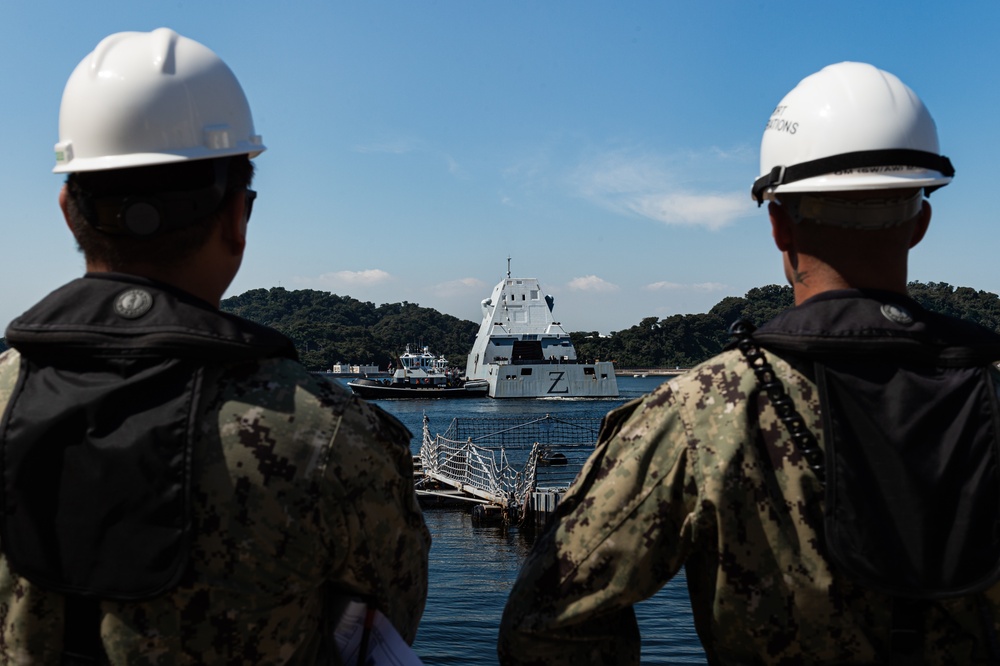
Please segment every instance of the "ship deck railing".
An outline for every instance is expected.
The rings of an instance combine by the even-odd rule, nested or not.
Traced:
[[[490,363],[500,365],[592,365],[602,361],[592,361],[578,358],[574,359],[505,359],[492,359],[486,363]]]

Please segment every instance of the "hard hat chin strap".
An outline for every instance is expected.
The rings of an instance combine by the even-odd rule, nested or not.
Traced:
[[[97,198],[94,202],[96,220],[87,220],[96,230],[113,235],[126,235],[138,238],[148,238],[191,225],[215,212],[225,197],[230,158],[214,159],[214,179],[212,185],[196,190],[160,192],[140,195],[112,196]]]
[[[919,190],[909,196],[889,198],[871,198],[852,200],[815,194],[790,195],[782,198],[781,204],[795,223],[799,223],[806,219],[813,220],[818,224],[867,230],[887,229],[905,223],[918,215],[923,205],[923,195]]]
[[[908,149],[886,149],[879,150],[850,152],[809,161],[789,166],[777,165],[769,172],[755,181],[752,190],[752,196],[758,203],[758,207],[763,204],[765,191],[774,187],[819,176],[858,169],[864,169],[880,167],[915,167],[937,171],[948,178],[954,177],[955,171],[948,157],[924,151]],[[941,186],[925,188],[927,194]]]

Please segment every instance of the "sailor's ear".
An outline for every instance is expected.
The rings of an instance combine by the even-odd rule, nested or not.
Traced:
[[[68,190],[66,185],[63,185],[58,196],[58,203],[63,215],[64,221],[72,234],[73,232],[73,228],[68,211]]]
[[[793,230],[794,223],[780,204],[772,201],[768,205],[768,211],[772,229],[772,236],[776,246],[779,251],[784,252],[791,250],[793,246],[793,241],[794,237]]]
[[[245,214],[245,195],[241,192],[230,194],[230,200],[225,208],[220,221],[220,231],[222,239],[234,254],[242,254],[245,250],[248,221]]]
[[[916,223],[910,241],[909,247],[912,248],[920,242],[928,230],[931,217],[931,204],[925,199],[922,203],[922,207],[920,212],[917,217]]]

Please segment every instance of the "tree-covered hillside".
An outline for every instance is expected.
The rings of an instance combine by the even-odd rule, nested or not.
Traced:
[[[446,355],[452,365],[463,369],[479,325],[407,302],[379,305],[321,291],[274,288],[254,290],[223,300],[221,309],[277,329],[292,338],[306,366],[314,370],[330,369],[337,362],[375,364],[385,369],[408,345],[428,345],[433,352]],[[728,326],[743,316],[759,325],[793,304],[793,291],[787,286],[769,285],[752,289],[743,297],[726,297],[704,314],[677,314],[666,318],[646,317],[637,324],[603,337],[596,332],[571,332],[580,358],[612,360],[621,368],[659,368],[690,367],[718,353],[729,341]],[[910,295],[928,309],[971,320],[1000,333],[1000,299],[996,294],[947,284],[911,282],[908,286]],[[0,337],[0,352],[7,347]]]
[[[1000,298],[995,294],[966,287],[954,287],[945,283],[929,283],[909,282],[908,287],[909,295],[927,309],[974,322],[1000,333]]]
[[[613,360],[618,367],[635,368],[663,368],[690,367],[720,352],[729,341],[728,328],[731,323],[743,317],[760,324],[793,305],[793,293],[790,287],[770,285],[750,290],[745,297],[726,297],[706,314],[673,315],[667,318],[647,317],[634,326],[602,338],[595,332],[570,334],[579,357],[587,359]]]
[[[252,290],[222,301],[221,309],[276,329],[292,339],[304,364],[312,370],[330,369],[334,363],[375,364],[385,369],[408,345],[427,345],[433,353],[447,356],[451,364],[463,368],[478,329],[477,324],[406,302],[379,305],[315,290],[290,291],[278,288]]]
[[[759,326],[794,303],[793,290],[787,286],[768,285],[750,290],[743,298],[726,297],[705,314],[676,315],[663,319],[647,317],[637,325],[602,338],[595,333],[572,333],[573,341],[581,358],[613,360],[618,368],[659,368],[690,367],[720,352],[729,341],[728,328],[731,323],[745,317]],[[965,287],[955,288],[945,283],[928,283],[910,282],[908,286],[909,294],[925,308],[978,323],[1000,333],[1000,298],[995,294]]]

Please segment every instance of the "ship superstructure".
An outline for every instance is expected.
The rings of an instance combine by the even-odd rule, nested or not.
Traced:
[[[536,278],[514,278],[510,275],[508,259],[508,276],[495,286],[490,297],[482,301],[483,319],[474,345],[468,357],[466,374],[469,379],[486,379],[489,383],[489,396],[496,398],[546,397],[618,397],[618,389],[613,364],[608,361],[582,361],[578,358],[569,334],[553,316],[554,298],[544,294]]]

